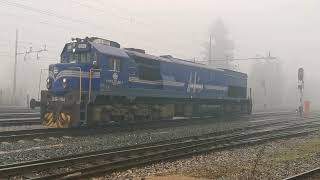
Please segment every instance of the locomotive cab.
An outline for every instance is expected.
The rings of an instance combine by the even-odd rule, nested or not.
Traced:
[[[122,76],[120,72],[121,64],[120,58],[116,58],[112,56],[101,53],[104,47],[109,46],[113,51],[121,46],[115,42],[93,37],[95,38],[73,39],[73,42],[66,44],[61,54],[61,63],[49,65],[49,76],[46,82],[48,91],[41,91],[41,116],[45,125],[49,127],[66,127],[86,124],[87,113],[80,113],[87,111],[87,104],[93,101],[95,97],[94,94],[100,90],[100,86],[103,85],[104,89],[108,82],[115,86],[114,81],[119,79],[119,76]],[[104,83],[101,83],[101,72],[106,78],[102,79]]]

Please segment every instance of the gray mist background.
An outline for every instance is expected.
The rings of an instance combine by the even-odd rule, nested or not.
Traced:
[[[4,96],[9,96],[12,87],[15,37],[15,30],[19,29],[19,52],[23,52],[31,46],[34,50],[41,49],[45,43],[48,51],[40,54],[38,61],[35,54],[26,56],[20,55],[18,59],[18,86],[17,92],[21,100],[21,104],[25,103],[26,93],[37,99],[40,69],[46,69],[49,64],[58,62],[63,45],[73,37],[97,36],[116,41],[125,47],[133,47],[145,49],[147,53],[158,55],[169,54],[180,58],[202,60],[204,48],[202,44],[208,40],[209,29],[216,19],[221,19],[228,29],[230,37],[235,43],[234,58],[241,58],[266,56],[269,51],[276,57],[281,65],[282,80],[268,87],[272,96],[280,101],[272,106],[283,106],[296,107],[298,102],[297,77],[297,69],[302,66],[305,70],[305,98],[311,100],[312,107],[320,105],[318,101],[320,94],[319,76],[320,14],[319,8],[320,2],[315,0],[302,1],[298,0],[224,0],[134,0],[57,0],[53,1],[45,0],[0,0],[0,57],[1,61],[0,68],[0,88],[5,92]],[[238,61],[233,63],[240,71],[256,76],[252,69],[256,61]],[[254,86],[259,87],[253,90],[256,95],[260,93],[259,82],[249,82]],[[272,79],[277,79],[276,73],[270,72]],[[45,72],[41,88],[45,88]],[[263,100],[255,99],[260,105]]]

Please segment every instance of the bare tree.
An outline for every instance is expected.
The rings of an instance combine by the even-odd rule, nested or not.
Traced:
[[[228,30],[224,23],[221,19],[217,19],[212,25],[209,31],[209,34],[208,39],[204,44],[205,51],[204,52],[204,59],[208,61],[208,64],[213,66],[225,68],[229,68],[229,62],[233,57],[234,44],[233,40],[230,39]]]

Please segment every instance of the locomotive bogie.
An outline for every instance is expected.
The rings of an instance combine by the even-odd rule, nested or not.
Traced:
[[[152,105],[148,104],[123,104],[101,105],[97,105],[91,104],[88,108],[88,124],[95,125],[93,124],[97,124],[120,123],[129,123],[145,121],[149,121],[165,119],[171,119],[174,115],[174,104],[169,104],[165,105],[161,104],[157,105],[153,104]]]

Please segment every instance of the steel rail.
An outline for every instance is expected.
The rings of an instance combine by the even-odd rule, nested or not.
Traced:
[[[211,133],[201,135],[197,136],[192,136],[175,139],[175,141],[185,141],[196,140],[200,138],[204,138],[209,137],[219,136],[228,134],[229,135],[233,133],[241,132],[249,129],[254,130],[254,128],[269,127],[264,124],[262,125],[257,125],[239,128],[223,131],[218,131]],[[6,168],[18,165],[27,165],[31,163],[31,164],[36,162],[41,163],[39,162],[44,162],[47,160],[41,160],[39,161],[33,161],[21,163],[12,164],[8,165],[0,166],[0,168]],[[148,145],[154,145],[167,144],[169,140],[162,140],[164,141],[160,141],[152,143],[148,143]],[[85,153],[81,155],[92,155],[98,153],[104,153],[107,151],[103,150],[101,151],[97,151],[93,153]],[[134,148],[133,147],[137,148],[145,146],[145,144],[139,144],[141,145],[130,146],[130,148]],[[280,122],[276,123],[271,123],[267,125],[278,125],[279,123]],[[123,147],[114,149],[112,150],[123,150]],[[55,158],[56,160],[60,160],[62,158]],[[75,156],[68,156],[71,157],[77,157],[77,155]],[[107,150],[108,153],[111,150]],[[293,125],[295,124],[291,124],[291,126]]]
[[[123,148],[120,150],[103,152],[81,155],[76,155],[69,157],[56,158],[54,159],[36,161],[10,165],[0,167],[0,174],[14,174],[15,171],[20,173],[37,169],[37,170],[54,166],[61,164],[63,166],[92,159],[108,159],[108,161],[101,164],[68,172],[51,175],[39,178],[39,179],[74,178],[76,179],[90,176],[108,171],[124,168],[133,163],[133,165],[143,164],[160,160],[169,159],[173,157],[179,157],[192,154],[236,146],[261,142],[268,140],[275,139],[312,132],[316,130],[315,126],[320,126],[319,121],[317,124],[308,122],[301,124],[292,124],[284,127],[244,134],[243,132],[232,134],[225,134],[220,136],[208,136],[210,137],[198,136],[195,140],[194,138],[187,140],[170,140],[163,144],[146,144]],[[303,131],[293,131],[302,128],[310,128]]]
[[[230,135],[233,133],[242,132],[249,129],[253,130],[255,128],[268,127],[265,125],[254,125],[256,126],[251,126],[242,128],[238,128],[224,131],[218,131],[211,133],[204,134],[202,135],[185,137],[176,139],[174,141],[185,141],[196,140],[200,138],[213,137],[224,135]],[[151,144],[157,145],[162,144],[166,144],[170,141],[172,141],[173,140],[162,140],[164,141],[160,141],[153,143],[148,143],[148,145],[153,145]],[[136,148],[145,146],[145,144],[139,144],[141,145],[130,146],[130,148],[134,147]],[[0,168],[9,167],[10,167],[16,164],[9,164],[11,165],[0,166]],[[279,123],[273,123],[271,124],[267,124],[270,125],[276,125]],[[22,163],[24,165],[26,165],[30,163],[31,162],[25,162],[27,163]],[[98,152],[101,153],[106,151],[98,151],[94,153],[94,154]],[[92,153],[86,153],[86,155],[92,155]],[[124,148],[118,148],[118,150],[122,150]],[[270,129],[268,130],[264,130],[266,131],[270,131]],[[290,124],[291,126],[295,124]],[[31,161],[32,163],[35,161]],[[19,164],[21,165],[21,163],[18,163]],[[290,127],[288,126],[287,126],[288,128]],[[261,130],[260,133],[262,132]],[[109,150],[108,151],[109,153]]]
[[[289,177],[288,177],[283,180],[299,180],[311,178],[316,175],[318,175],[318,178],[320,178],[320,167],[313,169],[299,174]]]
[[[115,126],[109,126],[101,128],[87,128],[89,129],[82,128],[78,128],[62,129],[58,128],[46,129],[34,129],[30,130],[12,131],[8,131],[0,132],[0,141],[12,141],[20,139],[41,138],[49,137],[54,136],[54,137],[68,136],[90,135],[97,134],[106,134],[120,131],[124,132],[125,131],[130,131],[140,129],[160,128],[167,127],[171,127],[176,125],[180,125],[186,123],[191,123],[186,121],[191,121],[197,119],[197,122],[191,122],[194,123],[201,123],[200,119],[206,122],[206,118],[191,118],[189,119],[157,121],[152,121],[148,123],[134,123],[125,125]],[[278,122],[273,122],[269,123],[267,122],[259,125],[248,126],[244,128],[252,128],[270,124],[271,125],[280,123]],[[288,118],[293,118],[296,116],[283,116],[285,117],[280,116],[277,120],[285,120]],[[320,115],[314,115],[316,116],[311,116],[306,119],[311,119],[320,117]],[[243,130],[243,126],[239,128],[235,128],[234,130]],[[290,122],[293,120],[288,120],[285,122]],[[301,120],[299,118],[295,120]],[[210,120],[210,117],[207,118]]]
[[[38,113],[32,112],[26,113],[0,113],[0,127],[3,126],[9,126],[28,125],[32,125],[41,124],[40,118],[39,120],[33,119],[40,116],[40,114]],[[291,115],[295,115],[292,113],[281,112],[278,114],[271,112],[273,113],[269,113],[270,117],[279,117]],[[268,115],[268,114],[259,115],[257,116],[254,115],[250,116],[242,116],[238,119],[253,118],[261,118]],[[184,118],[180,120],[183,121],[181,120],[202,119],[207,119],[214,118],[214,117],[211,116],[207,117],[202,117]],[[167,120],[169,121],[164,120],[166,122],[173,121],[171,120]],[[158,122],[156,121],[152,122],[154,123]],[[177,119],[174,121],[178,121]],[[163,121],[163,120],[161,121],[162,123]],[[28,134],[30,134],[29,131]],[[233,117],[228,117],[231,118]]]
[[[32,125],[41,124],[40,119],[38,118],[21,118],[17,119],[0,119],[0,127],[7,126],[16,126],[20,125],[18,126],[25,125]]]
[[[137,158],[133,158],[121,161],[116,162],[113,164],[103,164],[99,166],[95,166],[87,168],[84,168],[63,174],[45,176],[33,179],[54,179],[58,177],[60,179],[77,179],[86,178],[116,171],[129,168],[134,167],[145,165],[152,163],[168,160],[173,160],[193,155],[210,152],[211,151],[217,151],[248,145],[252,145],[262,143],[273,140],[301,135],[302,135],[317,131],[318,130],[313,130],[303,131],[291,133],[284,133],[276,135],[271,135],[266,138],[259,138],[247,140],[241,140],[232,142],[228,142],[218,146],[205,149],[201,149],[197,150],[193,149],[188,151],[189,147],[181,149],[177,149],[173,151],[173,155],[168,155],[169,151],[161,153],[148,155]],[[174,151],[181,151],[179,150],[185,151],[179,154],[178,152],[174,153]]]
[[[294,111],[282,111],[278,112],[265,112],[253,113],[250,115],[248,116],[253,117],[261,117],[273,115],[283,115],[296,114],[296,112]]]
[[[0,121],[1,119],[12,118],[33,118],[37,117],[40,118],[40,114],[38,113],[0,113]]]
[[[17,109],[13,108],[1,108],[0,106],[0,114],[3,113],[25,113],[40,112],[37,110],[33,110],[25,107],[23,108],[15,108]]]

